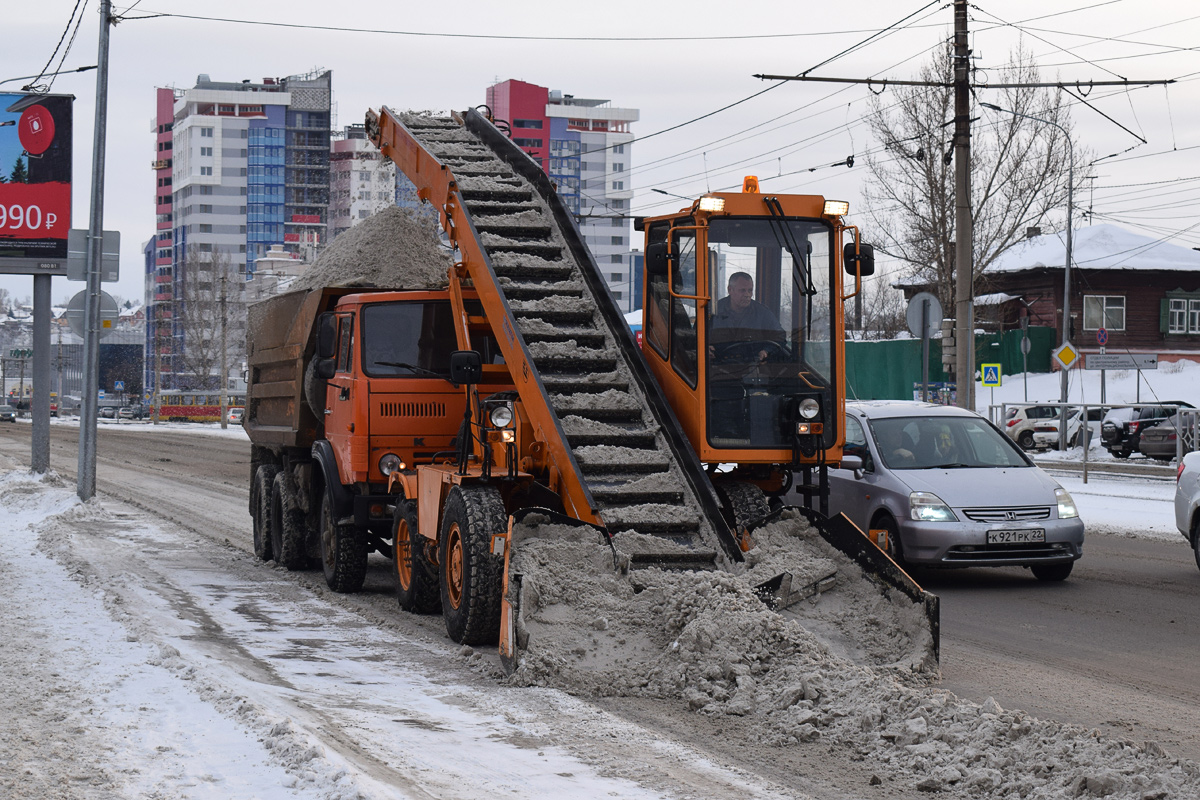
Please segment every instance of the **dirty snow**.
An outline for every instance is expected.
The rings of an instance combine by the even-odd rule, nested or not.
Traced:
[[[770,577],[779,564],[779,553],[764,557],[741,574],[612,569],[610,551],[590,530],[533,524],[514,532],[514,572],[521,573],[518,637],[529,649],[509,682],[524,686],[551,686],[582,695],[668,698],[684,704],[719,728],[725,718],[766,745],[789,747],[817,741],[847,749],[919,791],[950,797],[1060,798],[1064,797],[1173,798],[1200,794],[1200,771],[1194,763],[1173,759],[1152,742],[1107,740],[1087,730],[1002,709],[993,699],[979,705],[927,686],[929,641],[916,606],[882,601],[869,582],[798,519],[784,519],[757,533],[759,547],[783,549],[783,559],[809,566],[808,577],[836,571],[838,586],[781,615],[767,610],[751,589],[756,581]],[[841,605],[858,623],[856,660],[816,636],[823,604],[840,593],[852,594]]]
[[[328,286],[354,286],[399,289],[439,289],[448,286],[448,270],[454,265],[449,251],[439,243],[439,228],[429,216],[393,206],[382,210],[344,232],[331,242],[293,284],[293,289],[316,289]]]

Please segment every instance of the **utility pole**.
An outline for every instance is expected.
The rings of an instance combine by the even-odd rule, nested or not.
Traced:
[[[83,376],[77,480],[77,494],[82,501],[90,500],[96,493],[96,439],[98,404],[98,349],[99,341],[103,215],[105,163],[109,35],[112,22],[111,0],[101,0],[97,80],[89,234],[86,264],[87,274],[87,303],[85,309],[85,334]]]
[[[954,131],[955,187],[955,340],[956,350],[955,377],[957,392],[957,407],[974,410],[973,271],[973,224],[970,200],[971,179],[970,164],[970,54],[968,38],[968,0],[954,0],[954,71],[953,75],[955,110]]]

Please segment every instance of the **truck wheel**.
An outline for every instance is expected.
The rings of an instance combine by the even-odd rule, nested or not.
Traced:
[[[270,501],[273,483],[279,470],[274,464],[264,464],[258,467],[251,489],[253,514],[253,547],[256,557],[264,561],[272,560],[271,507]]]
[[[758,486],[743,482],[733,481],[718,483],[715,487],[732,511],[735,533],[739,536],[748,525],[758,522],[771,512],[766,496]]]
[[[419,534],[417,510],[411,502],[401,500],[396,504],[392,528],[397,598],[402,609],[419,614],[429,614],[442,610],[437,569],[428,556],[427,548],[432,542]]]
[[[296,498],[296,486],[289,472],[279,470],[273,482],[271,494],[271,550],[277,563],[291,571],[303,569],[307,566],[307,557],[304,550],[305,524],[303,512],[299,509]]]
[[[452,489],[444,507],[439,539],[440,590],[442,611],[448,634],[453,641],[464,644],[484,644],[498,641],[500,619],[503,558],[491,554],[491,537],[505,532],[506,516],[502,499],[495,488],[482,486],[460,487]]]
[[[322,564],[326,581],[330,589],[339,593],[352,593],[360,590],[365,579],[368,555],[365,537],[352,526],[338,524],[332,502],[327,493],[323,494],[321,504],[321,531]]]

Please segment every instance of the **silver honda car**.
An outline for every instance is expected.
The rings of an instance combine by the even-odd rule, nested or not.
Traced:
[[[841,512],[884,547],[897,562],[939,567],[1026,566],[1042,581],[1066,580],[1081,553],[1085,527],[1068,492],[1028,459],[1018,446],[980,415],[955,407],[903,401],[847,402],[845,459],[842,469],[830,470],[830,513]]]

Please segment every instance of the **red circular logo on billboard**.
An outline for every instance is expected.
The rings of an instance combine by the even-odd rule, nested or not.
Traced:
[[[41,155],[49,148],[54,138],[55,128],[51,113],[43,105],[32,105],[24,111],[19,122],[19,140],[26,151],[31,155]]]

